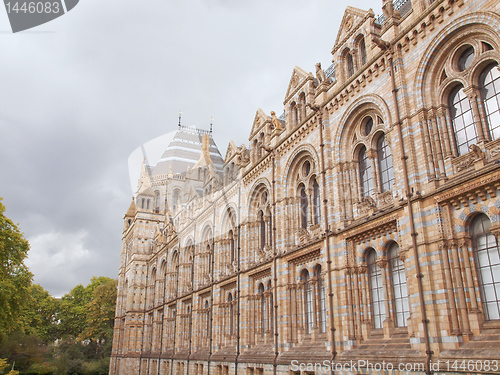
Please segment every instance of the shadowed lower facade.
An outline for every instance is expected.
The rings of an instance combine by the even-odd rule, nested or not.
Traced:
[[[328,371],[333,362],[337,373],[500,373],[500,189],[500,2],[490,0],[404,1],[382,2],[383,16],[376,18],[373,12],[347,7],[332,52],[334,65],[325,70],[318,64],[314,75],[295,67],[284,100],[284,115],[278,116],[257,110],[247,145],[229,144],[224,159],[213,141],[211,132],[180,126],[161,159],[154,167],[144,164],[135,197],[125,216],[110,374],[223,375],[310,374]]]

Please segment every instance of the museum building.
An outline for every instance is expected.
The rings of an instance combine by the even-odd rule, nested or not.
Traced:
[[[212,132],[180,125],[156,165],[143,164],[135,197],[125,213],[110,375],[290,375],[319,374],[333,364],[334,372],[358,374],[500,373],[500,66],[500,2],[496,0],[383,0],[382,15],[352,7],[346,9],[332,50],[333,64],[325,70],[317,63],[314,74],[295,66],[278,116],[257,110],[246,146],[230,143],[223,158],[212,137]]]

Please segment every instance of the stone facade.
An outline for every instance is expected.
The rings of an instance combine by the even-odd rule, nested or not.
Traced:
[[[222,163],[210,133],[181,127],[176,136],[180,143],[167,148],[161,169],[144,165],[136,198],[125,215],[115,326],[110,374],[245,375],[319,373],[329,367],[310,365],[335,363],[338,373],[366,373],[500,373],[500,261],[498,239],[500,232],[500,70],[500,3],[496,0],[403,0],[394,3],[383,1],[383,16],[376,18],[373,12],[347,7],[332,53],[334,65],[324,71],[318,63],[315,75],[295,67],[284,99],[284,117],[257,111],[246,148],[230,143]],[[186,170],[175,159],[176,149],[182,149]]]

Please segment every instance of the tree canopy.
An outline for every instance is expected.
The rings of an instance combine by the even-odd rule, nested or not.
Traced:
[[[22,328],[22,322],[20,319],[22,309],[29,294],[29,290],[33,276],[24,263],[24,261],[28,254],[29,246],[28,242],[15,224],[4,215],[5,207],[1,202],[2,198],[0,198],[0,338],[16,330]]]

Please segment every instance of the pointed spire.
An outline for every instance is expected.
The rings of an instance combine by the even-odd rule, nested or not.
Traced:
[[[135,217],[135,216],[137,209],[135,202],[134,197],[132,197],[132,201],[125,215],[127,217]]]

